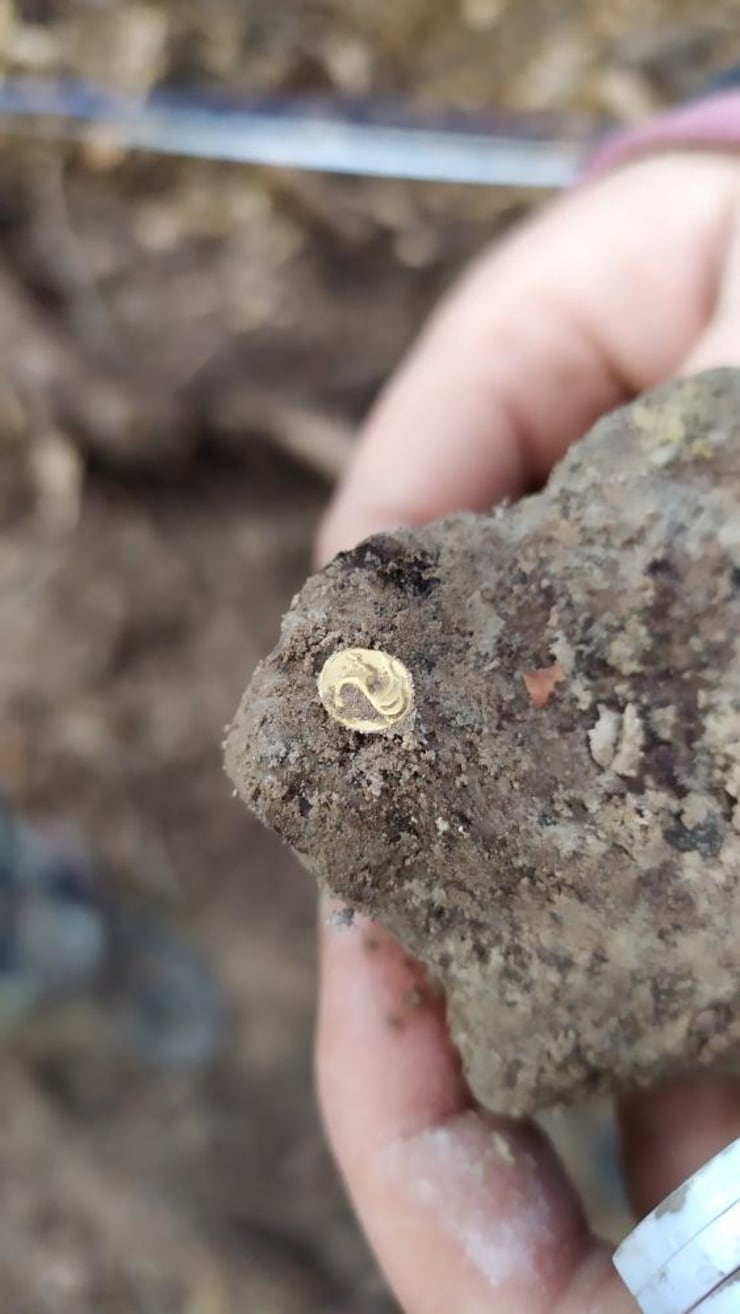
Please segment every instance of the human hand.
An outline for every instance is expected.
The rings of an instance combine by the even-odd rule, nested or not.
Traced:
[[[372,413],[351,468],[320,530],[318,552],[322,561],[370,534],[464,509],[483,510],[502,498],[516,497],[545,478],[554,462],[604,412],[674,375],[740,362],[740,158],[683,153],[640,162],[565,198],[482,258],[443,306]],[[319,1088],[328,1131],[359,1215],[405,1314],[634,1314],[636,1307],[611,1266],[609,1250],[590,1233],[573,1191],[545,1140],[532,1125],[489,1115],[473,1104],[445,1028],[443,1005],[417,965],[380,929],[360,919],[347,928],[328,921],[322,929],[322,975],[317,1057]],[[740,1082],[696,1078],[625,1098],[619,1108],[626,1187],[637,1214],[646,1213],[676,1185],[740,1132]]]

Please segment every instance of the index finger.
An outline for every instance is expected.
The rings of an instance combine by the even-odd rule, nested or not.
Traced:
[[[600,414],[677,372],[712,316],[731,226],[728,221],[740,195],[740,168],[731,157],[668,156],[636,165],[556,205],[478,263],[436,316],[372,412],[354,461],[320,532],[318,553],[322,560],[376,531],[427,520],[459,509],[484,510],[502,498],[515,497],[545,476],[570,443],[582,435]],[[731,364],[721,337],[713,364]]]

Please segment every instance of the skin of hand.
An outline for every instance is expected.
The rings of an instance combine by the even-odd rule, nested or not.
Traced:
[[[321,563],[370,534],[465,509],[482,510],[542,482],[555,461],[601,414],[670,377],[740,362],[740,156],[677,152],[642,161],[568,194],[481,258],[442,306],[376,405],[350,468],[320,528],[317,553]],[[414,1314],[635,1314],[637,1307],[612,1268],[609,1249],[591,1234],[574,1192],[549,1146],[534,1125],[492,1116],[475,1105],[465,1086],[445,1025],[443,1004],[417,964],[381,929],[359,918],[349,927],[324,912],[317,1054],[318,1086],[328,1133],[359,1217],[405,1313]],[[728,1078],[697,1078],[630,1095],[619,1103],[624,1179],[635,1212],[642,1216],[684,1178],[740,1133],[740,1083]]]

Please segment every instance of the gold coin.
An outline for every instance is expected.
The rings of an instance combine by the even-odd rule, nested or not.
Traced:
[[[412,676],[400,660],[383,651],[360,648],[338,650],[327,659],[318,678],[318,692],[325,710],[341,724],[352,730],[366,734],[377,733],[400,727],[411,719],[414,711],[414,690]]]

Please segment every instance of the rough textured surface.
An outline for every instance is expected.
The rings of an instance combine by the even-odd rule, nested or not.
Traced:
[[[236,1021],[229,1054],[216,1077],[122,1076],[109,1060],[113,1026],[94,1028],[84,1062],[64,1008],[56,1009],[16,1064],[5,1041],[0,1088],[3,1227],[0,1242],[0,1308],[13,1314],[232,1314],[388,1314],[391,1308],[338,1194],[309,1097],[316,901],[292,858],[227,794],[214,747],[252,667],[274,642],[280,612],[307,572],[310,535],[326,491],[278,465],[265,439],[316,438],[315,419],[354,426],[441,292],[479,248],[541,198],[505,190],[413,185],[128,156],[103,141],[66,149],[4,137],[0,155],[0,790],[22,814],[82,831],[110,878],[200,942],[232,997]],[[445,109],[566,110],[626,120],[699,92],[708,77],[740,59],[737,0],[530,0],[415,0],[380,6],[361,0],[209,0],[0,0],[0,62],[7,75],[111,78],[136,95],[153,85],[221,92],[367,96]],[[603,1157],[579,1112],[555,1118],[576,1159],[595,1184],[604,1180]]]
[[[378,917],[431,966],[447,990],[452,1028],[475,1093],[493,1108],[519,1112],[654,1078],[662,1072],[732,1060],[740,1045],[739,989],[740,869],[740,372],[718,371],[664,388],[603,420],[556,470],[545,492],[485,517],[463,515],[413,531],[378,537],[341,556],[305,586],[285,620],[278,647],[257,671],[227,742],[227,768],[243,797],[296,851],[321,882],[356,908]],[[344,646],[380,648],[404,662],[414,678],[417,713],[410,729],[396,736],[355,734],[325,714],[315,683],[327,655]]]

